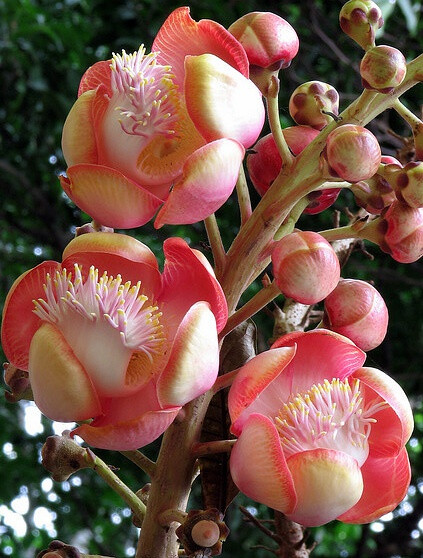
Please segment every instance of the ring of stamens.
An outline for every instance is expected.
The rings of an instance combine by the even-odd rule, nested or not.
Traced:
[[[174,125],[178,118],[179,104],[179,98],[177,88],[174,84],[170,66],[163,66],[157,63],[157,53],[153,52],[146,55],[144,46],[142,44],[138,51],[128,54],[123,50],[121,55],[113,53],[111,64],[111,86],[114,95],[118,95],[122,104],[116,107],[121,117],[119,121],[122,128],[127,134],[148,137],[157,134],[169,137],[175,134],[175,129]]]
[[[364,406],[363,399],[360,390],[360,382],[357,378],[350,384],[347,378],[343,382],[337,377],[330,382],[324,379],[323,384],[314,384],[307,392],[293,394],[280,410],[274,421],[279,434],[284,452],[287,457],[297,452],[319,448],[338,449],[351,453],[360,460],[366,460],[368,452],[368,439],[371,430],[371,426],[376,420],[373,415],[386,406],[386,402],[372,402]]]
[[[105,271],[100,278],[98,270],[91,266],[87,277],[84,282],[81,265],[75,264],[73,277],[65,268],[55,273],[53,277],[48,273],[44,285],[45,299],[34,300],[34,313],[42,320],[55,324],[59,329],[64,321],[72,319],[72,315],[78,315],[91,322],[104,321],[119,332],[123,344],[130,349],[144,353],[152,362],[154,354],[161,354],[162,347],[165,342],[164,328],[160,321],[161,313],[157,305],[148,304],[148,297],[141,292],[141,281],[134,285],[129,282],[123,283],[120,274],[116,278],[108,276]]]

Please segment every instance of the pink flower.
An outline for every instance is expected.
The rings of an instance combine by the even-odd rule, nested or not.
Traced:
[[[82,209],[103,225],[120,228],[128,228],[143,225],[153,217],[159,207],[163,207],[155,224],[157,228],[166,223],[192,223],[204,219],[220,207],[230,195],[235,185],[245,149],[257,139],[264,121],[264,109],[260,93],[248,77],[248,59],[242,46],[225,28],[210,20],[193,21],[187,8],[178,8],[169,17],[159,31],[149,55],[143,47],[131,54],[114,54],[112,60],[99,62],[90,67],[81,79],[78,99],[70,111],[63,130],[62,148],[68,166],[67,175],[61,177],[62,187],[71,199]]]
[[[111,233],[92,233],[76,237],[65,249],[62,263],[47,261],[28,271],[16,280],[6,299],[2,328],[2,342],[5,353],[12,364],[23,370],[28,370],[35,401],[42,412],[51,419],[65,422],[95,419],[73,431],[95,447],[123,450],[134,449],[150,443],[168,427],[184,404],[208,390],[214,382],[218,371],[218,349],[217,334],[226,322],[227,310],[224,296],[205,257],[178,238],[167,239],[164,244],[165,261],[164,272],[160,273],[155,256],[144,244],[128,236]]]
[[[398,384],[386,374],[374,368],[362,368],[366,355],[347,338],[326,330],[297,332],[281,337],[270,350],[256,356],[241,368],[229,392],[229,409],[232,421],[232,432],[239,437],[232,451],[230,463],[233,478],[239,489],[253,499],[284,513],[292,520],[308,526],[320,525],[335,519],[353,523],[369,522],[394,509],[406,494],[410,479],[410,466],[404,445],[410,437],[413,426],[412,411],[406,396]]]

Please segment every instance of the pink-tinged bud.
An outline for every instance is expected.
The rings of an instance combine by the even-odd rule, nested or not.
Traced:
[[[325,153],[331,172],[342,179],[353,183],[370,178],[377,172],[381,161],[381,152],[379,144],[376,138],[370,131],[363,127],[350,124],[346,124],[338,127],[328,135],[327,140]]]
[[[407,68],[406,60],[402,53],[397,49],[386,45],[380,45],[369,49],[365,54],[361,62],[360,71],[363,87],[383,93],[391,93],[395,87],[401,84],[405,76]]]
[[[304,211],[305,214],[314,215],[319,213],[323,211],[332,205],[336,200],[341,192],[341,188],[330,188],[312,192],[308,195],[309,203],[307,207]]]
[[[296,88],[292,94],[289,101],[289,111],[291,116],[297,124],[309,125],[319,130],[328,124],[333,120],[333,115],[337,116],[339,107],[339,96],[337,91],[329,84],[319,81],[309,81]]]
[[[290,24],[278,15],[270,12],[252,12],[243,16],[232,24],[228,30],[241,44],[245,48],[250,65],[257,66],[263,68],[269,68],[275,71],[288,66],[296,55],[299,48],[299,40],[296,32]]]
[[[288,235],[276,243],[272,255],[273,272],[277,285],[284,295],[304,304],[314,304],[324,299],[336,286],[340,277],[340,265],[335,252],[330,244],[320,234],[310,231],[299,231]]]
[[[389,180],[394,189],[398,199],[411,207],[416,208],[423,207],[423,162],[414,161],[409,163],[401,169],[397,170],[390,175]]]
[[[346,34],[356,42],[365,50],[375,45],[375,33],[384,23],[381,9],[372,0],[349,0],[341,9],[339,19],[341,28]]]
[[[349,279],[341,279],[337,286],[326,298],[324,304],[324,311],[323,326],[350,339],[360,348],[365,351],[372,350],[382,342],[386,334],[388,323],[388,311],[384,300],[378,291],[371,285],[365,281]]]
[[[191,533],[192,538],[194,543],[201,547],[209,548],[215,545],[218,541],[220,537],[220,530],[218,525],[214,521],[208,520],[201,520],[193,526]]]
[[[378,215],[386,208],[390,206],[396,199],[395,192],[390,184],[389,177],[392,173],[402,167],[400,162],[392,156],[382,156],[381,161],[382,165],[379,167],[378,171],[374,176],[367,180],[352,184],[351,189],[354,195],[357,204],[371,214]]]
[[[222,551],[222,544],[226,539],[230,531],[223,520],[223,515],[217,508],[210,508],[205,510],[190,510],[187,515],[185,520],[176,530],[176,534],[182,545],[187,555],[192,556],[197,555],[201,550],[201,556],[211,556],[220,555]],[[207,554],[202,550],[207,549]]]
[[[247,161],[247,166],[249,174],[254,186],[260,195],[264,195],[279,173],[282,166],[282,160],[272,134],[268,134],[259,140],[255,145],[253,149],[253,153],[248,156]],[[283,134],[288,145],[293,154],[297,155],[318,135],[319,131],[307,126],[294,126],[283,129]]]
[[[392,256],[395,260],[401,263],[411,263],[417,261],[423,254],[423,208],[413,208],[399,201],[395,201],[388,209],[384,215],[382,224],[387,228],[384,237],[384,241],[380,245],[381,249]]]

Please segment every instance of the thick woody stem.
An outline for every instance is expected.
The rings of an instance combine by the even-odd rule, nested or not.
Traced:
[[[167,510],[178,510],[183,513],[186,509],[187,503],[196,469],[196,458],[191,451],[194,444],[199,441],[204,416],[213,393],[208,392],[185,406],[181,412],[183,416],[169,427],[164,435],[149,493],[146,516],[143,523],[137,549],[136,558],[177,558],[179,545],[175,531],[178,525],[175,520],[168,526],[160,525],[160,518]]]

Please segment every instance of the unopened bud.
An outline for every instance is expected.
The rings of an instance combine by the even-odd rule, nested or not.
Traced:
[[[381,9],[372,0],[349,0],[341,9],[339,18],[341,29],[365,50],[375,45],[375,36],[376,32],[384,23]]]
[[[391,174],[389,180],[394,189],[398,199],[411,207],[416,208],[423,207],[423,162],[414,161],[409,163],[402,168]]]
[[[287,67],[298,52],[299,46],[299,40],[296,32],[290,24],[278,15],[270,12],[251,12],[243,16],[232,24],[228,30],[241,44],[245,49],[250,65],[276,70]]]
[[[383,93],[391,93],[395,87],[401,84],[405,76],[407,68],[405,57],[398,49],[384,45],[373,47],[366,52],[361,62],[360,68],[360,72],[362,79],[363,87]]]
[[[284,237],[276,243],[272,255],[273,272],[277,285],[284,295],[304,304],[314,304],[324,299],[336,286],[340,277],[340,265],[335,252],[330,244],[320,234],[310,231],[298,231]]]
[[[4,375],[4,382],[11,390],[5,392],[5,397],[7,401],[13,403],[23,399],[29,400],[33,400],[33,396],[29,379],[29,375],[28,372],[17,368],[9,363],[3,363]]]
[[[329,207],[335,202],[338,197],[341,190],[340,188],[330,188],[326,189],[315,191],[308,194],[309,203],[304,212],[305,214],[314,215],[319,213],[323,211]]]
[[[377,172],[381,161],[381,152],[379,144],[376,138],[370,131],[363,127],[350,124],[338,126],[327,137],[326,149],[324,154],[330,167],[330,171],[334,176],[338,176],[344,180],[353,183],[370,178]]]
[[[366,352],[378,346],[385,339],[388,323],[388,311],[385,303],[379,292],[371,285],[365,281],[349,279],[341,279],[337,286],[325,299],[324,308],[323,326],[349,338],[359,347]]]
[[[378,215],[386,208],[390,206],[396,199],[395,191],[390,184],[389,176],[402,167],[401,163],[391,156],[381,156],[381,164],[376,174],[367,180],[356,183],[351,185],[351,190],[353,193],[357,204],[371,214]]]
[[[187,555],[194,555],[195,553],[203,550],[202,557],[207,551],[207,556],[213,556],[221,554],[222,548],[222,542],[226,540],[229,530],[223,520],[223,514],[215,508],[204,510],[192,510],[188,513],[184,522],[176,529],[176,533]]]
[[[267,191],[279,173],[282,167],[282,160],[272,134],[268,134],[262,138],[255,144],[252,154],[248,155],[247,160],[247,166],[250,178],[258,193],[262,196]],[[284,129],[282,131],[288,146],[294,155],[298,155],[320,132],[308,126],[293,126]]]
[[[36,558],[82,558],[82,555],[76,547],[69,545],[57,540],[50,543],[47,549],[42,551],[37,554]]]
[[[339,96],[337,91],[329,84],[319,81],[309,81],[296,88],[292,94],[289,101],[289,111],[291,116],[297,124],[307,125],[320,130],[334,119],[338,115],[339,105]]]
[[[199,546],[208,548],[214,546],[218,541],[220,537],[220,530],[218,525],[214,521],[206,520],[201,520],[194,525],[191,531],[191,535],[193,542]]]
[[[65,481],[74,473],[81,469],[93,467],[94,461],[90,450],[82,447],[71,438],[69,431],[65,431],[61,436],[56,435],[48,437],[42,448],[41,454],[42,456],[42,465],[51,473],[54,480],[60,482]]]
[[[385,230],[384,235],[384,240],[380,245],[381,249],[390,254],[397,261],[401,263],[411,263],[417,261],[423,254],[423,208],[413,208],[397,200],[391,205],[383,216],[383,222]]]

